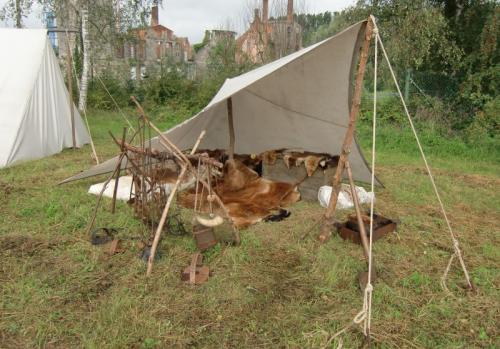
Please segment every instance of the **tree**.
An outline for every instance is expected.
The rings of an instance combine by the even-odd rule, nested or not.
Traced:
[[[116,51],[123,48],[123,41],[134,41],[134,36],[130,29],[135,28],[145,27],[149,21],[152,5],[162,5],[162,0],[41,0],[37,0],[45,9],[56,13],[59,27],[72,29],[77,27],[81,31],[75,40],[70,40],[70,47],[79,44],[83,57],[83,67],[80,78],[79,102],[79,109],[84,110],[86,102],[88,82],[89,76],[92,70],[91,66],[92,62],[101,61],[111,61],[115,56]],[[62,50],[63,54],[66,49],[63,44]]]
[[[87,99],[88,85],[90,66],[90,43],[88,29],[88,10],[84,8],[81,12],[81,34],[83,45],[83,63],[81,79],[79,93],[79,110],[83,112],[86,108]]]
[[[19,28],[23,27],[22,23],[23,19],[28,16],[31,10],[34,0],[8,0],[5,4],[0,10],[0,20],[13,20],[15,24],[15,27]]]

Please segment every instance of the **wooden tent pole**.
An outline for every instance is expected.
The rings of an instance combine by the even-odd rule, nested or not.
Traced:
[[[69,102],[69,106],[71,118],[72,136],[72,144],[74,149],[76,149],[76,140],[75,119],[74,112],[73,91],[73,87],[72,64],[72,59],[70,49],[69,39],[69,35],[67,32],[66,35],[67,59],[67,76],[68,82]]]
[[[229,159],[232,160],[234,159],[235,139],[235,135],[233,119],[232,97],[229,97],[227,100],[228,123],[229,133]]]
[[[345,135],[332,187],[333,188],[328,207],[325,212],[324,218],[320,234],[318,238],[322,243],[330,239],[333,223],[332,219],[335,212],[340,190],[342,176],[345,166],[345,162],[347,161],[354,136],[356,121],[360,107],[363,82],[368,57],[368,53],[373,32],[374,25],[371,19],[369,18],[366,25],[365,33],[365,37],[361,51],[358,70],[356,76],[355,88],[350,111],[349,124]]]

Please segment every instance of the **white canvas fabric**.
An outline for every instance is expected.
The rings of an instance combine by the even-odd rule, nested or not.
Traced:
[[[68,93],[55,55],[48,39],[46,30],[36,29],[0,29],[0,97],[0,168],[12,165],[17,162],[45,157],[59,152],[64,148],[72,146],[72,134],[70,110],[68,102]],[[89,142],[89,136],[77,110],[73,105],[75,113],[76,145],[79,147]]]
[[[285,148],[292,149],[300,149],[319,153],[340,154],[349,119],[353,73],[355,69],[360,43],[359,37],[363,37],[366,20],[352,26],[337,35],[242,75],[226,81],[211,102],[198,114],[166,132],[166,136],[180,148],[184,150],[191,148],[204,128],[207,132],[198,149],[227,149],[229,142],[229,135],[226,99],[232,98],[235,135],[235,152],[242,154],[257,154],[265,151]],[[371,172],[356,142],[349,156],[355,179],[366,182],[370,181]],[[112,171],[116,165],[117,157],[66,180],[70,181]],[[153,146],[157,148],[163,148],[155,139]]]

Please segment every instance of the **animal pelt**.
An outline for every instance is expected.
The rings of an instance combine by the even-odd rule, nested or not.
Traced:
[[[224,172],[224,177],[222,181],[214,186],[214,190],[221,199],[234,223],[237,228],[244,228],[260,221],[264,218],[270,215],[272,211],[300,200],[300,194],[294,184],[273,181],[259,177],[257,173],[245,166],[239,160],[228,160],[225,165]],[[178,203],[184,207],[193,208],[196,194],[193,189],[180,194]],[[201,210],[205,212],[209,210],[205,189],[203,196],[198,192],[198,202],[202,201]],[[221,208],[216,208],[214,213],[223,214]]]
[[[309,177],[313,175],[318,168],[325,170],[332,167],[336,167],[338,163],[339,156],[332,156],[328,154],[324,153],[300,152],[298,151],[284,150],[281,155],[286,166],[289,169],[295,166],[295,167],[304,165],[304,166]]]
[[[260,175],[262,172],[262,154],[234,154],[234,158],[238,160],[251,169],[255,171]],[[228,155],[226,151],[221,149],[217,149],[213,150],[200,150],[196,153],[206,153],[210,157],[224,164],[228,159]],[[197,165],[193,163],[194,166]]]
[[[233,192],[238,191],[242,189],[247,186],[251,182],[256,180],[260,177],[257,173],[246,166],[240,161],[235,159],[236,160],[229,160],[225,163],[224,170],[224,180],[222,185],[220,188],[226,192]]]
[[[264,218],[264,221],[267,222],[278,222],[283,220],[287,218],[291,215],[291,212],[284,209],[279,209],[279,212],[275,214],[272,214]]]
[[[312,176],[318,167],[320,162],[323,159],[320,157],[311,155],[306,157],[305,156],[304,162],[307,174],[309,177]]]
[[[277,159],[277,155],[279,151],[273,150],[269,150],[271,151],[266,151],[261,154],[263,162],[268,165],[273,165],[275,164]]]
[[[162,183],[175,183],[177,179],[179,170],[175,169],[169,168],[156,167],[158,168],[153,168],[148,172],[149,176],[153,182]]]

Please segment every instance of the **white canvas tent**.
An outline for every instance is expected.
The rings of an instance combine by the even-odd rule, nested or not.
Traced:
[[[256,154],[268,150],[287,148],[298,149],[321,153],[340,154],[342,145],[349,121],[353,77],[366,22],[362,21],[348,28],[335,36],[232,79],[227,80],[213,99],[201,112],[177,126],[167,131],[165,135],[182,150],[191,148],[202,130],[206,129],[206,135],[199,148],[204,149],[227,149],[229,142],[229,132],[226,99],[232,98],[235,135],[235,153],[246,154]],[[356,142],[349,156],[355,179],[366,182],[370,181],[371,172]],[[65,182],[113,171],[116,166],[116,157],[68,179]],[[157,148],[163,148],[156,140],[152,145]]]
[[[68,94],[58,62],[48,39],[46,30],[40,29],[0,29],[0,102],[0,168],[8,166],[20,161],[41,158],[60,152],[62,149],[73,146],[71,118],[68,100]],[[89,142],[88,134],[78,112],[75,107],[74,113],[76,136],[76,145],[79,147]]]

